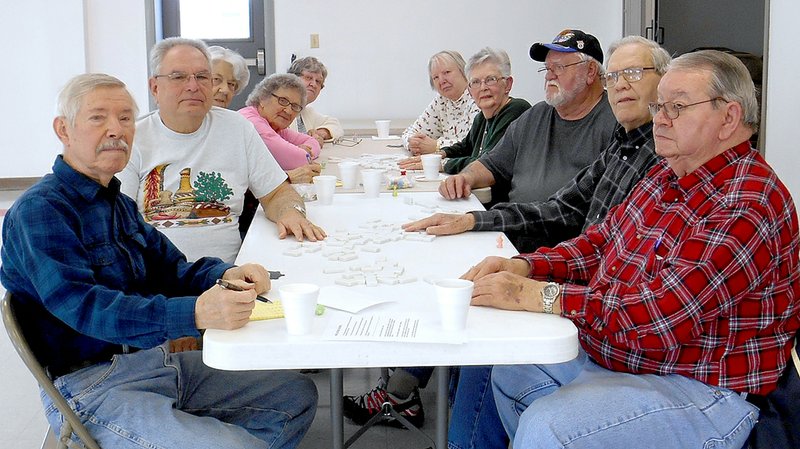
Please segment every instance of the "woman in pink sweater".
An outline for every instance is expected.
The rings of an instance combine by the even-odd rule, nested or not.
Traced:
[[[290,129],[289,126],[306,104],[306,87],[297,76],[292,74],[273,74],[256,85],[246,100],[246,107],[238,111],[253,124],[273,156],[288,175],[291,183],[310,183],[312,177],[320,174],[321,166],[313,161],[318,158],[321,149],[317,140],[310,136]]]

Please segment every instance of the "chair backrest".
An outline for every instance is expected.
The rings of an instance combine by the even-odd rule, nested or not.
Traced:
[[[14,347],[24,363],[34,376],[40,386],[51,399],[65,420],[60,433],[58,449],[69,448],[81,449],[85,447],[91,449],[101,449],[98,445],[64,398],[56,388],[38,359],[29,346],[16,314],[12,294],[8,291],[2,301],[2,317],[7,332]],[[71,439],[73,431],[83,443],[82,447]]]

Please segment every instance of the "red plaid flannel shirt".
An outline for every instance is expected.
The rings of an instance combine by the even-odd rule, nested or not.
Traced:
[[[561,299],[562,315],[572,320],[578,328],[582,347],[596,362],[608,369],[635,373],[678,374],[737,391],[764,394],[774,389],[791,350],[791,339],[800,324],[800,272],[798,266],[798,218],[790,194],[761,156],[745,142],[725,152],[679,180],[664,160],[655,166],[624,202],[612,210],[603,222],[586,230],[585,234],[557,246],[518,256],[531,262],[531,278],[565,283]]]

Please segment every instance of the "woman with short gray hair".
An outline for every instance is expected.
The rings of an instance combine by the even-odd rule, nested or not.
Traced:
[[[525,99],[513,98],[509,95],[513,83],[510,60],[506,51],[485,47],[471,57],[466,67],[468,92],[482,112],[473,121],[469,133],[460,141],[436,151],[444,157],[442,171],[449,174],[456,174],[473,161],[492,149],[504,134],[509,124],[532,106]],[[411,169],[421,169],[420,156],[415,156],[399,162],[400,168]],[[498,186],[492,188],[492,203],[507,198],[507,193]]]
[[[257,84],[246,100],[246,107],[238,111],[253,124],[275,159],[287,173],[292,183],[307,183],[321,171],[321,165],[311,162],[319,156],[321,147],[315,138],[288,128],[289,126],[306,104],[306,87],[297,76],[292,74],[273,74]]]
[[[232,50],[219,46],[212,46],[208,48],[211,57],[212,79],[212,96],[213,104],[220,107],[228,108],[234,96],[242,92],[249,82],[250,74],[245,59],[238,53]]]

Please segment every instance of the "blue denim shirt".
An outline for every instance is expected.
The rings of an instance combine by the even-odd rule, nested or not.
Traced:
[[[20,196],[4,218],[0,282],[15,295],[21,323],[28,340],[41,363],[55,370],[89,360],[97,360],[121,351],[123,345],[141,348],[153,347],[168,339],[199,335],[193,318],[196,298],[231,266],[215,258],[203,258],[192,264],[164,235],[143,221],[133,200],[119,192],[119,181],[113,177],[108,189],[76,171],[58,155],[52,172]]]

